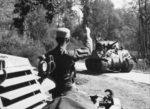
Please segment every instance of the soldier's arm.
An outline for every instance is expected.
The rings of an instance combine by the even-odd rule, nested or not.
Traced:
[[[83,59],[91,55],[93,46],[92,38],[90,36],[90,30],[87,26],[86,29],[86,36],[87,36],[86,40],[85,47],[73,50],[69,50],[68,53],[69,57],[70,56],[76,61],[80,59]]]

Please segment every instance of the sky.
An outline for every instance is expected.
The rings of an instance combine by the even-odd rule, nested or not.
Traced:
[[[114,4],[114,8],[122,8],[124,4],[124,1],[127,2],[133,1],[131,0],[111,0]]]

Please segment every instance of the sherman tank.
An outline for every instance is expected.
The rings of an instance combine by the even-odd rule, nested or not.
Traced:
[[[93,50],[92,54],[89,58],[85,60],[85,64],[88,70],[91,71],[97,71],[101,73],[104,73],[109,71],[126,72],[130,72],[132,70],[133,66],[133,61],[131,56],[128,50],[124,49],[123,47],[119,47],[119,45],[118,41],[97,41],[96,44],[95,50]]]

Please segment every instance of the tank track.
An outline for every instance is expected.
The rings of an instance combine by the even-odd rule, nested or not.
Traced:
[[[131,59],[125,59],[124,64],[123,62],[124,66],[121,71],[122,72],[129,72],[133,69],[134,63],[133,65],[133,60]]]
[[[108,63],[106,59],[86,59],[85,62],[85,64],[87,68],[87,70],[92,71],[97,71],[101,73],[105,73],[107,69],[108,65]]]

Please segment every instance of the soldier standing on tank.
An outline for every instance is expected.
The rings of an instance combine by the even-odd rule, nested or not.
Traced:
[[[48,63],[49,61],[48,59],[49,55],[52,55],[54,59],[55,65],[56,63],[56,67],[55,69],[50,75],[54,80],[56,84],[56,88],[55,88],[51,91],[53,99],[64,94],[69,91],[74,90],[76,90],[75,79],[75,67],[74,69],[75,62],[79,60],[79,59],[83,59],[91,55],[92,51],[92,40],[90,36],[90,29],[87,27],[85,27],[86,37],[87,35],[85,47],[77,49],[69,50],[66,49],[68,44],[69,44],[70,38],[70,30],[66,28],[62,27],[60,27],[57,29],[56,36],[56,40],[58,44],[56,48],[51,51],[50,51],[45,54],[46,60]]]

